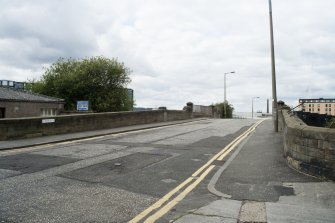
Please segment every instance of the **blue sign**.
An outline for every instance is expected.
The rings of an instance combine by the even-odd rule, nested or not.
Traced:
[[[89,101],[77,101],[77,111],[88,111],[89,107]]]

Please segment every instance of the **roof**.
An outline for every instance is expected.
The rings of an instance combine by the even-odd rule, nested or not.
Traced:
[[[57,103],[64,103],[64,100],[62,99],[51,97],[26,91],[14,89],[15,88],[1,87],[0,85],[0,101],[12,101],[31,102],[41,102],[48,103],[46,102]]]

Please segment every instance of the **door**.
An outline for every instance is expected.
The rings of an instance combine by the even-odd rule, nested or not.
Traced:
[[[0,108],[0,118],[5,118],[5,108]]]

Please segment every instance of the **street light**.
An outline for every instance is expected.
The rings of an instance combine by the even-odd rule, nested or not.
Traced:
[[[226,96],[226,75],[229,74],[234,74],[235,72],[236,71],[232,71],[230,72],[224,73],[224,106],[225,118],[227,118],[226,103],[227,103]]]
[[[253,118],[253,112],[254,114],[253,109],[254,111],[253,106],[253,100],[255,99],[259,99],[259,97],[252,97],[252,120]]]
[[[278,120],[277,101],[276,84],[276,80],[275,61],[274,44],[273,29],[272,10],[272,5],[271,0],[269,0],[269,11],[270,25],[270,29],[271,47],[271,58],[272,76],[272,95],[273,99],[272,106],[272,113],[274,124],[274,131],[277,132],[278,132]]]

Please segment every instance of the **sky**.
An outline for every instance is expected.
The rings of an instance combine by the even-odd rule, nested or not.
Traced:
[[[266,100],[272,98],[269,18],[268,0],[52,0],[0,0],[0,80],[26,81],[40,78],[47,67],[61,57],[80,59],[95,56],[104,56],[110,58],[117,58],[132,70],[131,77],[132,81],[128,87],[133,89],[137,107],[156,107],[165,106],[169,109],[182,109],[185,104],[190,101],[198,105],[208,105],[224,101],[224,73],[235,72],[227,75],[227,99],[234,107],[236,111],[245,112],[251,111],[252,97],[260,97],[254,100],[254,110],[266,111]],[[299,98],[335,98],[335,0],[272,0],[277,88],[277,98],[292,106],[297,106]]]

